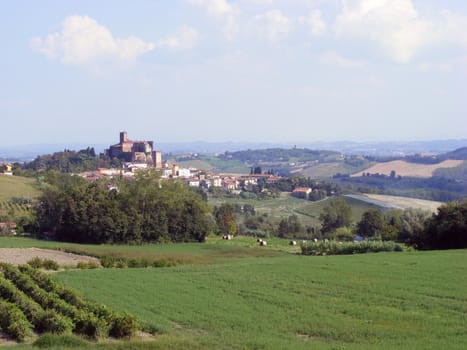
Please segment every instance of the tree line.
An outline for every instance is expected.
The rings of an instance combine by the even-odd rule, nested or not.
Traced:
[[[77,176],[47,172],[46,183],[43,187],[35,209],[36,231],[53,237],[59,240],[87,243],[116,243],[173,242],[203,241],[210,230],[210,222],[207,215],[209,211],[206,203],[198,194],[191,190],[183,183],[175,181],[162,181],[154,170],[138,173],[135,179],[130,180],[126,179],[102,180],[89,182]]]
[[[364,212],[360,220],[353,229],[351,225],[351,207],[344,201],[340,199],[330,201],[330,205],[324,208],[320,216],[322,223],[321,233],[327,237],[345,240],[358,235],[366,239],[392,240],[402,242],[420,249],[456,249],[467,248],[467,201],[446,203],[438,208],[438,212],[433,214],[420,209],[392,210],[384,212],[373,207]]]

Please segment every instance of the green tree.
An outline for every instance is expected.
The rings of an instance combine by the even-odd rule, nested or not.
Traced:
[[[136,243],[170,241],[178,242],[203,241],[210,230],[207,205],[199,195],[188,188],[185,184],[174,180],[162,182],[158,173],[153,171],[138,173],[134,180],[119,179],[110,184],[106,179],[90,183],[78,177],[66,175],[59,175],[50,177],[52,184],[44,184],[36,211],[36,217],[40,232],[50,232],[56,234],[57,238],[68,241],[96,243],[120,243],[131,242]]]
[[[319,217],[322,224],[322,231],[324,234],[332,232],[340,227],[350,226],[352,214],[352,209],[344,200],[340,199],[334,199],[330,201],[328,206],[324,207],[322,212]]]
[[[372,237],[377,235],[381,235],[383,230],[384,224],[383,216],[380,210],[372,208],[364,212],[361,219],[357,224],[357,234],[363,237]]]
[[[419,246],[423,248],[434,249],[460,249],[467,248],[467,201],[460,203],[454,202],[448,203],[438,208],[438,214],[431,217],[427,222],[426,229],[423,235],[420,237]]]
[[[401,230],[399,234],[398,240],[402,241],[408,244],[418,246],[422,240],[422,237],[424,233],[426,221],[431,217],[431,212],[419,209],[409,208],[404,211],[400,218],[401,222]]]
[[[237,233],[238,227],[235,216],[235,208],[230,204],[224,203],[219,207],[215,209],[215,216],[217,224],[221,233],[233,235]]]
[[[297,215],[293,214],[294,215],[291,215],[287,218],[283,218],[280,222],[278,228],[278,233],[279,237],[285,238],[289,237],[293,237],[302,232],[303,228]]]

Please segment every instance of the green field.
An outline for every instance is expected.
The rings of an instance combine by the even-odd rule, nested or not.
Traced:
[[[7,176],[0,173],[0,201],[6,201],[14,197],[18,197],[33,198],[38,195],[38,191],[33,187],[34,179],[22,177],[14,176]]]
[[[157,330],[155,338],[149,342],[99,344],[95,347],[114,349],[387,349],[464,349],[467,342],[467,250],[367,254],[363,255],[312,257],[292,254],[284,240],[271,240],[272,246],[257,248],[253,238],[242,238],[226,241],[212,237],[206,244],[181,244],[134,246],[72,246],[86,250],[112,250],[121,254],[155,254],[204,256],[204,263],[167,268],[75,270],[64,271],[57,274],[58,279],[81,292],[90,300],[104,304],[117,311],[127,311],[139,317],[147,327]],[[26,246],[57,247],[60,243],[14,238],[1,238],[0,247]],[[31,349],[30,345],[19,345],[16,349]]]
[[[174,341],[180,336],[195,348],[258,349],[372,349],[376,348],[435,349],[464,349],[467,342],[466,320],[467,308],[467,251],[462,251],[444,252],[371,254],[359,256],[308,257],[289,255],[279,257],[243,260],[209,266],[157,269],[100,270],[59,273],[59,279],[84,293],[86,297],[121,311],[130,311]]]
[[[25,215],[28,213],[28,207],[26,204],[14,203],[9,201],[14,197],[32,199],[38,196],[38,191],[34,187],[34,180],[29,178],[14,176],[7,176],[0,173],[0,215],[12,215],[14,217]]]
[[[278,198],[260,200],[254,199],[230,198],[209,198],[209,204],[218,206],[223,203],[237,204],[241,205],[248,204],[253,205],[258,213],[262,214],[266,213],[271,217],[278,219],[290,216],[294,214],[298,216],[301,222],[306,225],[313,226],[320,226],[319,216],[323,208],[329,205],[330,198],[321,201],[313,202],[293,197],[290,193],[283,192]],[[345,197],[340,197],[348,203],[352,208],[352,221],[357,222],[361,219],[362,213],[370,208],[380,208],[376,206],[356,199]]]
[[[246,167],[242,161],[236,160],[223,160],[217,157],[202,156],[200,159],[188,160],[181,161],[169,160],[176,163],[182,167],[193,167],[197,168],[201,170],[217,172],[217,173],[238,174],[245,174],[245,175],[250,173],[250,168]]]

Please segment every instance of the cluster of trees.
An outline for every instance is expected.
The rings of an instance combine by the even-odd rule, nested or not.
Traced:
[[[331,238],[344,239],[351,239],[356,235],[366,238],[399,241],[416,247],[420,249],[438,249],[467,248],[467,201],[461,202],[452,202],[441,206],[436,215],[419,209],[391,210],[384,213],[376,208],[366,210],[355,228],[351,229],[351,207],[344,201],[339,199],[331,201],[330,205],[324,208],[320,216],[322,223],[322,234]]]
[[[252,235],[261,238],[275,236],[283,238],[294,238],[307,239],[312,238],[318,230],[314,227],[304,225],[300,220],[298,216],[294,214],[280,219],[270,216],[266,213],[258,213],[252,205],[248,204],[241,205],[225,203],[215,207],[213,213],[217,226],[217,234],[228,234],[233,235],[237,234]]]
[[[120,179],[110,183],[104,179],[90,183],[79,177],[49,172],[36,208],[37,231],[47,232],[58,239],[67,241],[97,243],[131,243],[174,241],[174,242],[203,241],[210,230],[210,222],[207,215],[208,209],[206,202],[196,193],[188,188],[185,184],[174,181],[161,181],[157,173],[152,171],[140,172],[134,180]]]
[[[51,170],[57,171],[63,173],[77,173],[87,171],[92,171],[96,170],[100,167],[121,167],[121,161],[115,158],[111,159],[108,157],[97,155],[93,147],[88,147],[88,148],[77,151],[65,149],[64,151],[58,152],[51,154],[37,156],[34,160],[23,165],[15,164],[14,169],[13,168],[15,175],[34,176],[36,172],[43,172]]]

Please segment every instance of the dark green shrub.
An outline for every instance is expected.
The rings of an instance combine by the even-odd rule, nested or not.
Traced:
[[[75,322],[75,331],[86,336],[90,338],[95,339],[108,336],[111,325],[103,318],[100,318],[93,314],[88,312],[83,311],[76,315],[74,320]]]
[[[100,261],[101,265],[105,268],[111,268],[115,266],[115,258],[111,256],[102,256],[101,258],[100,256]]]
[[[42,313],[37,325],[37,330],[41,333],[47,332],[56,334],[71,333],[74,327],[74,325],[71,319],[65,316],[59,314],[52,310],[47,310]]]
[[[138,320],[133,316],[126,313],[123,315],[115,316],[112,321],[112,325],[110,331],[110,335],[117,338],[129,338],[133,336],[140,327]]]
[[[55,270],[55,271],[59,269],[59,265],[55,261],[48,259],[44,259],[42,265],[43,268],[47,270]]]
[[[16,305],[20,309],[30,322],[34,325],[34,329],[39,332],[41,331],[40,323],[43,316],[44,310],[34,301],[27,296],[21,291],[17,289],[15,285],[10,281],[6,279],[0,274],[0,297]]]
[[[42,260],[40,258],[36,257],[27,262],[27,264],[31,266],[32,267],[37,269],[42,267]]]
[[[97,263],[89,261],[90,262],[85,262],[81,261],[77,263],[77,268],[82,269],[95,269],[99,268],[99,265]]]
[[[30,276],[39,287],[50,293],[55,293],[62,299],[68,303],[77,307],[77,308],[81,308],[85,306],[85,302],[81,296],[75,291],[66,287],[59,283],[50,275],[33,268],[28,265],[19,266],[20,271]]]
[[[24,314],[16,305],[9,302],[4,301],[0,300],[0,329],[7,333],[9,336],[18,341],[24,341],[26,337],[32,334],[32,325],[27,319]]]
[[[47,270],[53,270],[55,271],[59,269],[59,265],[54,260],[48,259],[41,259],[37,257],[35,257],[27,262],[27,264],[36,269],[43,268]]]
[[[359,254],[373,252],[380,252],[384,251],[388,252],[393,251],[399,252],[403,250],[402,246],[393,242],[374,241],[352,242],[320,241],[315,243],[313,242],[301,246],[302,254],[305,255],[334,255]]]
[[[176,266],[177,264],[177,262],[173,260],[167,259],[157,259],[159,260],[154,260],[152,263],[152,267],[158,268],[165,267],[169,267]]]
[[[118,268],[127,268],[128,266],[128,264],[126,260],[124,259],[119,259],[115,261],[115,267]]]

